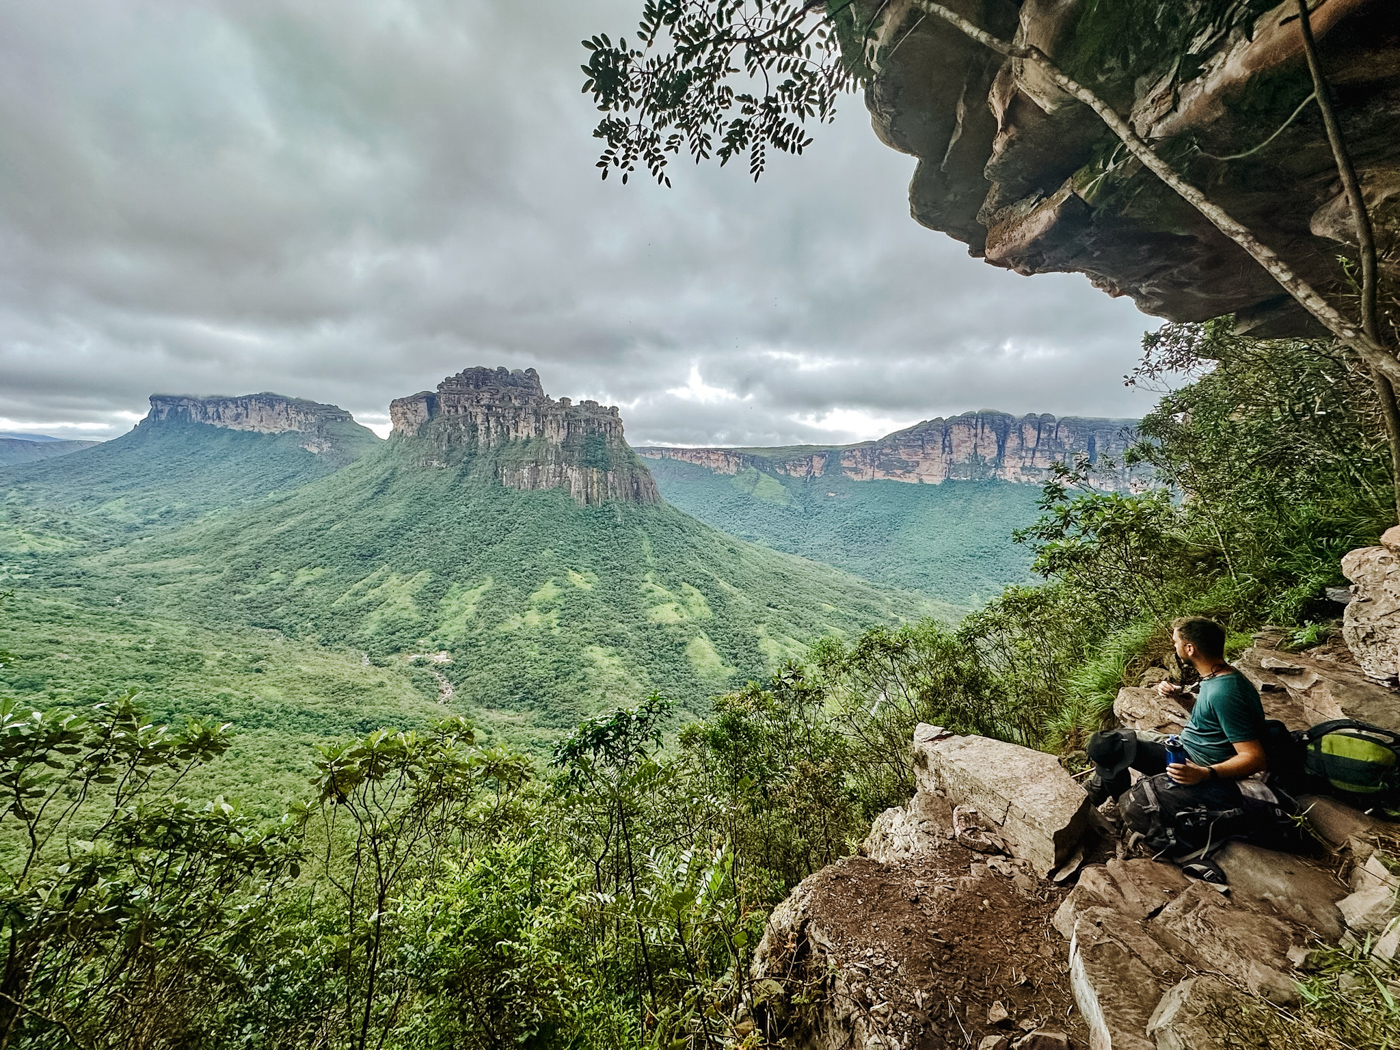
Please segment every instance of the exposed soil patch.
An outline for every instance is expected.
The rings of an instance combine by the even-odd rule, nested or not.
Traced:
[[[1022,871],[1015,862],[971,852],[950,839],[940,838],[905,862],[888,865],[863,857],[849,858],[810,877],[794,895],[792,913],[776,914],[773,934],[786,935],[787,988],[805,983],[819,1017],[806,1012],[805,1029],[818,1035],[815,1046],[895,1046],[917,1050],[977,1047],[987,1035],[1017,1038],[1037,1028],[1067,1033],[1077,1047],[1087,1046],[1087,1031],[1073,1008],[1063,941],[1049,921],[1065,892]],[[780,943],[773,943],[774,955],[784,954]]]

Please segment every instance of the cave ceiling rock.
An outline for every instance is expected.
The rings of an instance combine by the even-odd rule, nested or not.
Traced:
[[[1322,330],[1249,256],[1141,166],[1086,107],[1068,97],[1031,64],[992,53],[908,0],[858,0],[859,17],[871,27],[862,58],[870,71],[865,97],[876,133],[887,145],[918,158],[910,189],[911,214],[919,223],[967,243],[971,254],[1020,273],[1079,272],[1111,295],[1129,295],[1145,312],[1177,321],[1197,321],[1233,312],[1241,331],[1257,335],[1315,335]],[[1118,109],[1182,174],[1258,235],[1308,281],[1332,297],[1347,294],[1347,278],[1337,258],[1353,235],[1337,174],[1311,91],[1294,0],[1024,0],[950,0],[949,7],[995,35],[1035,46]],[[1383,250],[1400,242],[1400,10],[1393,0],[1321,0],[1311,17],[1345,136],[1376,217]],[[1384,281],[1400,278],[1400,253],[1391,251],[1382,263]]]

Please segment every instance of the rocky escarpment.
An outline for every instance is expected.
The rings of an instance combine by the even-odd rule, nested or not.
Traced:
[[[443,467],[473,458],[505,487],[521,490],[565,489],[580,503],[594,505],[613,500],[637,503],[660,503],[654,479],[626,443],[618,410],[587,399],[575,404],[568,398],[548,398],[534,369],[512,371],[475,367],[444,379],[435,389],[392,401],[390,408],[393,441],[418,443],[418,461],[424,466]]]
[[[1094,114],[1024,62],[995,54],[908,0],[856,0],[853,22],[874,27],[863,49],[871,74],[866,98],[876,132],[888,145],[919,158],[909,195],[914,219],[967,243],[972,254],[1022,273],[1081,271],[1110,294],[1131,296],[1143,311],[1185,322],[1234,312],[1242,329],[1259,335],[1310,333],[1314,324],[1250,258],[1126,153]],[[1300,274],[1325,292],[1344,292],[1347,278],[1336,257],[1354,236],[1318,109],[1307,102],[1312,92],[1294,0],[1023,0],[946,0],[957,12],[1004,39],[1038,47],[1071,76],[1095,90],[1180,172],[1254,232]],[[1400,20],[1393,0],[1326,0],[1313,4],[1312,24],[1350,148],[1383,245],[1395,242],[1400,228]],[[1400,276],[1398,256],[1382,254],[1390,282]]]
[[[1028,415],[1018,418],[1006,413],[983,411],[926,421],[873,442],[811,451],[652,447],[638,450],[644,457],[677,459],[703,466],[719,473],[734,474],[749,467],[794,477],[811,478],[835,475],[857,480],[882,480],[934,484],[949,480],[996,480],[1040,484],[1052,477],[1056,463],[1072,464],[1082,456],[1105,471],[1095,477],[1096,484],[1108,489],[1130,489],[1147,483],[1145,473],[1123,467],[1124,453],[1136,438],[1133,421]]]
[[[319,455],[336,457],[357,453],[359,447],[376,440],[370,431],[356,423],[350,413],[336,406],[267,392],[226,397],[199,397],[183,395],[150,395],[150,413],[138,424],[137,431],[149,431],[165,425],[195,423],[224,429],[271,435],[290,433],[299,435],[301,447]]]

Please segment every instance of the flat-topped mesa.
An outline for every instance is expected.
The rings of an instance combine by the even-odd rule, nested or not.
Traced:
[[[492,476],[506,487],[522,490],[566,489],[577,502],[593,506],[611,500],[636,503],[661,503],[654,479],[626,442],[618,408],[587,400],[575,404],[568,398],[548,398],[534,369],[512,370],[475,367],[444,379],[435,392],[425,391],[391,402],[392,440],[416,440],[424,443],[423,466],[442,467],[476,451],[493,450],[489,463]]]
[[[946,419],[932,419],[874,441],[828,449],[804,450],[721,449],[645,448],[640,454],[652,458],[673,458],[695,463],[720,473],[734,474],[747,467],[795,477],[843,476],[853,480],[891,480],[912,483],[938,484],[948,480],[997,480],[1041,485],[1053,476],[1056,463],[1072,464],[1084,456],[1100,470],[1094,477],[1096,487],[1113,490],[1130,490],[1146,487],[1149,478],[1140,470],[1123,466],[1125,450],[1136,440],[1135,421],[1028,415],[1018,418],[1004,412],[978,411]]]
[[[247,395],[206,397],[182,395],[150,395],[150,412],[138,425],[139,430],[151,430],[164,424],[197,423],[224,429],[265,434],[298,433],[304,435],[301,446],[316,454],[343,451],[342,442],[328,432],[332,428],[360,430],[350,413],[336,406],[267,392]]]

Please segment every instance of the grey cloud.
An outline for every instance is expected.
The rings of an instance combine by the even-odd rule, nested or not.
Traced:
[[[154,390],[233,393],[268,389],[340,404],[361,416],[382,418],[387,401],[474,363],[538,368],[550,393],[621,403],[633,442],[736,443],[849,440],[873,420],[904,422],[981,407],[1098,415],[1136,415],[1149,399],[1120,385],[1150,320],[1072,276],[1025,279],[968,259],[962,247],[911,222],[904,194],[913,163],[877,143],[856,96],[803,158],[778,158],[756,187],[742,171],[676,165],[673,189],[597,180],[590,100],[578,93],[582,36],[631,31],[642,0],[539,0],[190,0],[69,0],[0,8],[0,362],[0,419],[28,426],[68,421],[122,431]],[[693,368],[719,395],[707,403],[666,392],[687,386]],[[812,425],[835,412],[848,429]]]

